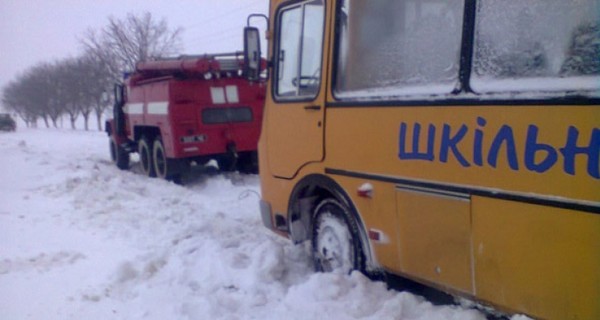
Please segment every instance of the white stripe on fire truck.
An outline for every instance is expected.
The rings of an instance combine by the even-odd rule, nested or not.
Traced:
[[[163,115],[169,114],[168,113],[168,104],[167,100],[162,102],[149,102],[147,106],[147,110],[148,114]]]
[[[124,107],[124,112],[128,114],[143,114],[143,103],[133,103],[129,104],[126,104],[125,109]]]
[[[239,103],[238,89],[237,86],[233,85],[230,85],[225,87],[227,100],[228,103]]]
[[[226,103],[225,93],[223,88],[221,87],[211,87],[210,89],[211,93],[211,96],[213,104],[222,104]]]

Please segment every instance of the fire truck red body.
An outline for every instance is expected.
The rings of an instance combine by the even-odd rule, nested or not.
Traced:
[[[133,152],[139,153],[143,174],[170,179],[177,178],[189,168],[190,163],[204,163],[215,158],[222,170],[238,169],[249,172],[257,170],[257,144],[260,132],[265,94],[265,83],[261,81],[249,82],[243,75],[243,57],[239,54],[217,54],[142,62],[137,65],[137,70],[126,79],[125,86],[116,86],[115,95],[114,119],[107,121],[106,130],[110,138],[110,148],[113,161],[122,169],[129,169],[129,154]]]

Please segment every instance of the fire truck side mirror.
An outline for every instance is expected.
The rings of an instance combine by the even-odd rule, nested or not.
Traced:
[[[260,79],[261,69],[261,57],[260,38],[260,34],[258,28],[252,27],[245,27],[244,30],[244,73],[247,79],[253,81]]]
[[[124,86],[121,84],[116,84],[114,85],[114,89],[115,105],[118,106],[123,106],[124,104]]]

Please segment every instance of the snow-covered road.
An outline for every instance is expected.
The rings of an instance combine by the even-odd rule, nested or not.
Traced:
[[[14,133],[0,132],[0,320],[31,319],[158,319],[429,319],[455,319],[465,320],[486,319],[480,312],[455,306],[434,306],[413,294],[387,290],[383,283],[370,281],[358,273],[346,276],[313,273],[307,250],[274,235],[262,227],[258,211],[259,183],[257,175],[239,176],[234,179],[218,175],[206,175],[197,177],[184,186],[145,177],[136,172],[135,163],[132,171],[119,171],[109,160],[107,138],[103,133],[44,129],[21,129]]]

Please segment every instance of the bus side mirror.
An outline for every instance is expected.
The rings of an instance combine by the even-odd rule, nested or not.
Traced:
[[[258,28],[252,27],[245,27],[244,30],[244,73],[247,79],[251,81],[258,80],[262,71],[261,68],[261,58],[260,37]]]

